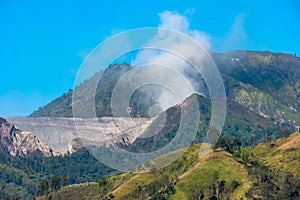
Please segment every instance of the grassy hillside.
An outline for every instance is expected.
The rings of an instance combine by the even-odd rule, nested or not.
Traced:
[[[260,52],[250,51],[234,51],[228,53],[220,54],[216,53],[212,54],[215,61],[225,80],[225,85],[228,97],[231,99],[263,116],[269,117],[276,123],[283,127],[293,130],[294,126],[300,123],[300,94],[300,59],[291,54],[275,53],[267,51]]]
[[[297,132],[288,137],[282,138],[273,142],[245,148],[241,156],[250,174],[253,184],[247,193],[248,198],[265,199],[300,199],[300,164],[299,160],[300,156],[300,132]]]
[[[164,168],[154,172],[137,174],[133,173],[126,173],[101,179],[97,182],[68,186],[56,192],[49,193],[52,199],[161,199],[257,199],[300,199],[300,163],[299,159],[300,153],[300,133],[295,133],[290,136],[271,142],[250,147],[234,150],[233,154],[223,150],[222,147],[212,150],[205,157],[199,158],[199,152],[200,144],[194,145],[188,148],[182,155],[182,156],[170,165]],[[152,167],[161,160],[158,159],[143,167]],[[37,199],[46,199],[46,197],[41,197]]]
[[[231,155],[225,152],[212,152],[201,161],[196,164],[188,171],[180,176],[178,182],[175,186],[176,193],[174,195],[170,195],[167,199],[196,199],[200,196],[205,199],[215,196],[222,199],[230,198],[231,199],[239,199],[245,197],[245,193],[248,189],[250,187],[250,183],[247,176],[247,171],[244,166],[238,163],[233,159]]]
[[[284,137],[273,142],[270,142],[265,144],[261,144],[254,147],[248,147],[247,150],[253,154],[257,158],[262,158],[265,164],[270,167],[285,172],[291,172],[295,177],[300,178],[300,131],[287,137]]]

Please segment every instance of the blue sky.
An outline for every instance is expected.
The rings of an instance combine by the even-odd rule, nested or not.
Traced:
[[[228,51],[237,49],[260,50],[268,50],[276,52],[300,53],[300,3],[296,0],[264,0],[241,1],[237,0],[191,0],[187,1],[177,0],[170,0],[160,1],[156,0],[146,1],[137,0],[127,1],[98,1],[46,0],[42,1],[36,0],[19,1],[15,0],[1,0],[0,5],[0,23],[1,27],[0,36],[1,83],[0,92],[0,116],[28,115],[34,110],[59,96],[73,86],[76,74],[85,56],[98,44],[105,39],[118,32],[134,28],[158,26],[159,22],[158,14],[167,10],[186,16],[190,24],[190,28],[204,32],[210,36],[213,51]]]

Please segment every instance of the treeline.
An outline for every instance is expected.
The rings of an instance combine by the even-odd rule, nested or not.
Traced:
[[[37,190],[36,195],[39,196],[45,195],[49,193],[50,192],[55,191],[67,185],[68,183],[68,179],[66,174],[65,174],[61,176],[54,176],[48,181],[47,179],[43,179],[39,184],[37,187]]]
[[[10,199],[14,196],[21,196],[30,199],[36,195],[37,191],[37,187],[41,182],[43,180],[48,180],[49,189],[51,189],[51,181],[53,177],[60,177],[64,173],[67,177],[67,184],[73,184],[96,181],[102,177],[114,171],[114,170],[97,161],[87,150],[83,149],[74,154],[67,156],[50,157],[46,158],[37,155],[26,158],[14,157],[10,157],[0,154],[0,167],[7,170],[0,170],[0,199],[5,197]],[[59,184],[63,185],[63,179],[61,179]],[[57,187],[57,183],[53,185]],[[14,170],[8,170],[10,169],[16,169]]]
[[[216,143],[213,148],[214,150],[218,150],[216,149],[221,148],[228,152],[232,154],[239,155],[241,151],[242,143],[238,138],[230,138],[226,136],[223,136],[219,137]]]

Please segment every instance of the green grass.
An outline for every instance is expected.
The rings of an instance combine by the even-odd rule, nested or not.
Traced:
[[[300,178],[300,150],[298,149],[288,149],[290,150],[285,150],[276,152],[275,154],[271,156],[267,156],[267,163],[268,165],[281,170],[285,172],[290,172],[294,174],[297,178]]]
[[[38,200],[56,199],[71,200],[94,200],[98,199],[98,196],[100,188],[98,184],[96,183],[86,183],[84,184],[79,184],[65,187],[56,192],[52,192],[49,194],[45,196],[35,198]]]
[[[166,176],[171,179],[175,179],[188,170],[195,164],[197,163],[199,159],[198,155],[201,145],[197,144],[199,145],[194,145],[190,147],[175,161],[170,165],[157,171],[151,173],[147,173],[137,174],[128,181],[123,184],[113,192],[116,199],[128,199],[132,194],[136,193],[136,191],[139,186],[145,188],[151,184],[155,185],[159,185],[159,182],[163,180]],[[177,153],[183,150],[178,150],[180,151],[173,152],[169,154],[155,160],[145,165],[147,169],[157,166],[161,166],[166,160],[171,159],[175,156],[177,157]]]
[[[195,192],[199,191],[203,192],[206,198],[213,195],[213,193],[210,188],[212,184],[217,183],[224,179],[225,183],[225,187],[230,187],[233,181],[237,181],[240,185],[233,191],[228,194],[222,194],[224,199],[226,195],[232,199],[238,199],[243,197],[249,186],[249,181],[247,178],[247,173],[245,169],[229,156],[226,160],[222,159],[214,159],[204,162],[202,165],[187,176],[180,180],[178,182],[175,186],[176,191],[175,195],[169,196],[169,199],[176,199],[180,200],[187,199],[191,199],[195,198]]]
[[[192,199],[196,190],[203,188],[206,195],[210,195],[209,186],[215,181],[211,178],[216,172],[218,175],[217,181],[225,180],[226,184],[225,188],[229,189],[234,181],[238,182],[240,184],[234,191],[228,191],[227,197],[236,198],[244,197],[245,192],[250,186],[246,169],[232,158],[231,154],[220,152],[216,153],[212,152],[206,156],[203,160],[199,158],[199,152],[201,145],[194,145],[187,150],[186,152],[170,165],[155,172],[135,175],[130,179],[122,184],[115,190],[113,192],[115,199],[134,199],[138,196],[143,196],[143,198],[152,198],[156,195],[151,194],[151,188],[155,188],[154,193],[158,193],[164,190],[169,183],[176,182],[175,187],[176,191],[175,194],[164,194],[165,197],[169,199]],[[149,166],[154,166],[163,159],[156,159]],[[163,157],[163,158],[174,156],[174,153]],[[183,178],[180,177],[184,174],[189,174]],[[214,155],[220,158],[218,159],[214,159]],[[138,188],[142,188],[139,193]]]

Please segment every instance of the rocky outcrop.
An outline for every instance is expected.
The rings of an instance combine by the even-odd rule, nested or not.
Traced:
[[[32,134],[33,133],[27,131],[23,131],[15,126],[13,123],[5,119],[0,117],[0,149],[5,153],[12,156],[17,156],[24,157],[31,154],[35,152],[39,152],[44,156],[48,157],[53,155],[53,153],[49,146],[43,142],[36,138],[36,136]]]
[[[138,137],[144,133],[147,128],[151,125],[153,119],[145,118],[117,118],[107,117],[86,119],[82,118],[75,118],[77,119],[58,117],[13,117],[9,118],[14,124],[24,130],[29,130],[34,133],[37,138],[47,143],[52,150],[62,153],[74,153],[83,146],[87,146],[92,143],[98,145],[128,145],[134,141]]]
[[[76,152],[81,149],[85,147],[80,138],[74,138],[69,144],[69,153],[71,154]]]

